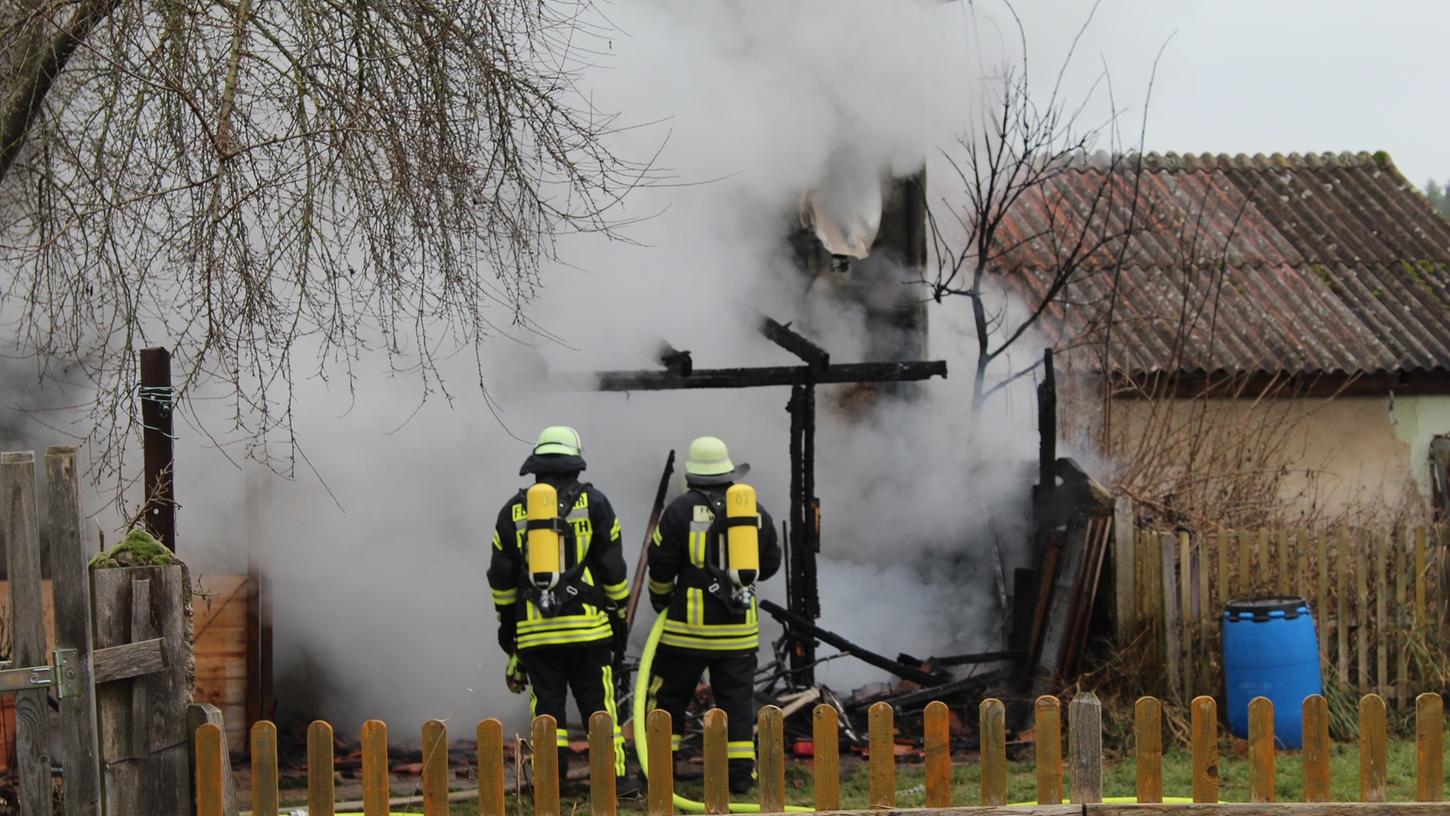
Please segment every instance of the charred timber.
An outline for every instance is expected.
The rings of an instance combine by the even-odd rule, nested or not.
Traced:
[[[830,364],[829,353],[802,335],[773,319],[766,316],[761,324],[761,333],[772,342],[803,360],[813,369],[819,371],[825,370]]]
[[[919,361],[836,364],[819,371],[807,366],[706,369],[698,369],[686,377],[670,371],[617,371],[596,373],[596,390],[608,392],[696,389],[723,389],[795,385],[807,383],[834,384],[914,381],[947,376],[946,361]]]
[[[795,636],[808,636],[837,648],[869,664],[882,669],[902,678],[924,686],[935,687],[947,682],[948,678],[928,673],[917,668],[900,663],[856,645],[834,633],[816,626],[804,617],[791,612],[766,599],[759,599],[758,607],[788,627]]]

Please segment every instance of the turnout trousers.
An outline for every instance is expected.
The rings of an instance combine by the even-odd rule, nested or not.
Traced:
[[[686,710],[694,695],[703,673],[708,671],[715,704],[727,715],[727,750],[731,782],[737,787],[751,779],[755,767],[754,726],[754,677],[757,666],[756,652],[715,654],[660,646],[654,659],[649,688],[648,709],[661,708],[671,716],[673,747],[678,749]]]
[[[554,717],[558,725],[556,740],[560,755],[560,775],[565,773],[568,751],[568,735],[565,727],[567,696],[571,689],[582,722],[587,730],[590,715],[598,711],[606,711],[614,720],[614,765],[617,778],[624,776],[626,768],[624,746],[616,704],[616,690],[610,641],[576,645],[533,648],[519,654],[530,683],[531,717],[546,714]]]

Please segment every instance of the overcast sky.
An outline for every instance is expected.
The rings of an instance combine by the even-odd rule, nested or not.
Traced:
[[[1450,0],[1104,0],[1078,49],[1073,79],[1086,83],[1108,62],[1119,107],[1132,104],[1127,130],[1135,133],[1155,53],[1167,41],[1149,111],[1147,149],[1160,151],[1230,153],[1387,150],[1406,177],[1421,186],[1430,175],[1444,182],[1450,170]],[[1091,0],[1018,0],[1038,81],[1049,79],[1077,28],[1092,6]],[[977,0],[978,14],[1003,15],[999,0]]]

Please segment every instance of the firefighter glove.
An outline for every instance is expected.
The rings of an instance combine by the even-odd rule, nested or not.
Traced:
[[[510,692],[517,694],[525,691],[528,686],[528,678],[517,653],[511,653],[506,670],[506,683]]]
[[[498,631],[498,644],[503,651],[511,654],[515,651],[517,635],[517,620],[510,615],[506,615],[501,619]]]

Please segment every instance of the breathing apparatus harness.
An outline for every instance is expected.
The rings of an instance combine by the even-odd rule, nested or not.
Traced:
[[[523,525],[527,535],[526,556],[527,567],[521,580],[521,597],[535,606],[545,618],[554,617],[573,601],[578,600],[603,610],[610,610],[616,605],[597,587],[581,581],[586,565],[582,558],[571,567],[563,570],[564,552],[575,551],[577,538],[574,526],[568,517],[581,495],[590,487],[589,483],[574,482],[560,489],[543,482],[519,491],[519,500],[526,509],[526,518]]]
[[[722,491],[692,485],[690,492],[700,496],[709,508],[713,517],[706,531],[706,554],[702,566],[689,565],[681,572],[687,586],[702,589],[735,611],[747,611],[752,607],[755,596],[754,580],[758,572],[759,558],[759,528],[761,520],[756,504],[754,489],[748,485],[736,484]],[[709,550],[717,546],[721,565],[710,561]]]

